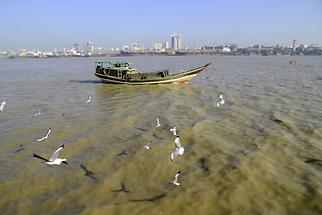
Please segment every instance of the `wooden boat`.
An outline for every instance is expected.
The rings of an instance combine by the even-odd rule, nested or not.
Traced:
[[[96,70],[95,75],[99,78],[105,83],[119,84],[140,85],[153,84],[186,83],[207,67],[211,64],[209,63],[199,67],[178,73],[169,75],[169,70],[166,69],[154,72],[148,73],[142,73],[135,69],[136,68],[131,67],[129,62],[104,62],[100,61],[95,63]]]

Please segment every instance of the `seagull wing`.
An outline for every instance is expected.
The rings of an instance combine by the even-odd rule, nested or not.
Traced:
[[[184,151],[184,148],[182,147],[177,149],[179,155],[183,155]]]
[[[180,139],[178,136],[175,140],[175,148],[181,148],[181,144]]]
[[[175,184],[179,183],[178,182],[178,178],[180,174],[180,171],[178,171],[175,176],[172,182]]]
[[[58,158],[60,152],[64,147],[64,145],[63,145],[57,149],[52,155],[49,159],[49,161],[53,162],[54,161]]]
[[[47,134],[43,137],[37,140],[38,142],[43,141],[43,140],[48,138],[48,137],[51,132],[51,127],[47,132]]]
[[[178,182],[178,178],[180,173],[177,173],[174,178],[175,182]]]
[[[172,184],[176,184],[177,182],[177,180],[176,175],[171,182]]]
[[[175,157],[179,155],[179,153],[178,148],[177,150],[176,148],[172,150],[171,155],[171,160],[172,162],[175,158]]]
[[[46,136],[44,137],[48,138],[49,134],[50,136],[51,130],[50,128],[47,132]]]
[[[34,153],[33,156],[34,157],[38,158],[39,159],[44,160],[46,162],[51,162],[49,160],[42,157]]]
[[[37,140],[38,142],[42,141],[47,138],[46,136]]]
[[[2,112],[6,103],[5,101],[1,103],[0,110]]]

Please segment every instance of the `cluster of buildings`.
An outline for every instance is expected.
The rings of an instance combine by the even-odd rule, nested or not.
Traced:
[[[17,52],[12,51],[10,50],[0,51],[0,55],[7,56],[12,57],[10,58],[19,57],[39,58],[50,57],[81,57],[100,56],[109,54],[109,50],[101,47],[95,47],[93,42],[86,42],[82,47],[77,43],[72,44],[71,48],[65,48],[59,49],[55,48],[51,51],[42,51],[34,49],[33,50],[21,49]]]
[[[287,46],[281,45],[283,44],[278,44],[274,46],[265,46],[260,44],[256,44],[248,47],[239,47],[235,44],[228,45],[222,46],[223,45],[217,46],[203,46],[201,53],[213,54],[244,55],[259,55],[263,56],[274,55],[322,55],[322,48],[315,44],[308,45],[302,44],[298,46],[296,43],[298,41],[294,40],[293,41],[292,45]]]
[[[259,44],[252,45],[247,47],[240,47],[236,44],[221,45],[213,46],[204,45],[199,48],[194,47],[192,48],[187,48],[186,46],[182,47],[182,38],[180,34],[175,34],[171,36],[171,47],[168,41],[162,42],[157,42],[153,43],[151,48],[145,48],[137,42],[133,43],[132,46],[124,46],[120,49],[113,49],[114,52],[120,52],[121,55],[142,54],[152,54],[175,55],[260,55],[264,56],[271,55],[322,55],[322,48],[315,44],[309,45],[302,44],[297,46],[297,41],[293,39],[292,45],[286,46],[279,44],[272,46],[266,46]]]
[[[7,56],[10,58],[21,57],[30,57],[34,58],[47,57],[79,57],[102,56],[117,56],[140,55],[260,55],[264,56],[271,55],[322,55],[322,48],[315,44],[309,45],[302,44],[298,45],[296,40],[293,40],[292,44],[288,46],[278,44],[274,46],[266,46],[259,44],[252,45],[248,47],[240,47],[236,44],[211,46],[205,45],[198,48],[194,47],[190,48],[182,45],[182,39],[181,34],[173,34],[170,41],[154,42],[150,48],[145,48],[140,42],[135,42],[130,45],[126,45],[121,48],[109,48],[95,47],[93,42],[86,42],[82,47],[77,43],[72,44],[71,48],[55,49],[51,51],[45,51],[21,49],[18,53],[10,50],[0,51],[0,55]]]
[[[146,48],[138,42],[135,42],[130,45],[132,46],[124,46],[120,49],[112,49],[112,51],[117,52],[119,52],[123,54],[143,54],[141,53],[154,54],[152,53],[159,54],[173,52],[183,50],[182,45],[181,35],[179,34],[175,34],[171,35],[171,47],[169,41],[159,42],[161,41],[155,42],[153,43],[151,48]]]

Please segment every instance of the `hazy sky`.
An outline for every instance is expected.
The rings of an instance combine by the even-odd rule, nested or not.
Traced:
[[[108,47],[120,47],[138,41],[146,47],[151,47],[152,42],[159,41],[170,41],[171,34],[181,32],[183,43],[192,47],[195,40],[196,46],[230,43],[234,42],[241,46],[246,46],[257,43],[272,45],[279,43],[289,45],[293,39],[297,39],[300,43],[310,44],[315,43],[322,45],[322,0],[194,0],[126,0],[115,0],[111,1],[87,0],[0,0],[0,49],[36,48],[42,50],[55,48],[70,47],[75,41],[82,45],[87,41],[93,41],[95,46]]]

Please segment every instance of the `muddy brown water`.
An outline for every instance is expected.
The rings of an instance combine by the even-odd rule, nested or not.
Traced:
[[[141,56],[125,58],[96,58],[0,59],[0,101],[8,101],[0,116],[0,214],[280,214],[322,214],[322,58],[301,56],[248,57],[192,56],[183,57]],[[211,62],[211,66],[188,84],[180,85],[130,86],[101,84],[93,74],[95,60],[132,61],[138,69],[148,71],[169,68],[172,72],[187,69]],[[32,156],[34,152],[47,158],[62,144],[66,145],[59,157],[67,157],[68,165],[48,166]],[[175,138],[168,129],[177,126],[185,152],[171,163],[170,154]],[[178,170],[182,173],[179,178],[180,186],[168,184]],[[226,104],[217,108],[218,94],[223,94]],[[44,136],[49,128],[53,128],[49,138],[41,142],[35,140]],[[129,192],[111,192],[120,189],[122,181]],[[143,148],[151,139],[153,148],[149,150]],[[160,120],[162,127],[155,128],[157,116]],[[90,173],[86,175],[80,164],[85,166]],[[289,59],[295,59],[297,64],[288,64]],[[127,155],[115,156],[125,149]],[[90,94],[92,98],[90,104],[85,103]],[[41,114],[33,118],[39,109]]]

